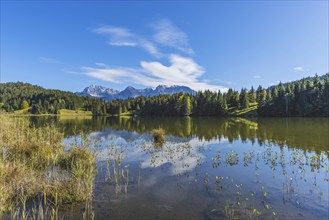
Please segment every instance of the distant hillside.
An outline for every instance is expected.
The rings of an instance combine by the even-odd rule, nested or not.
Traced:
[[[3,110],[7,112],[11,112],[39,114],[59,114],[61,109],[78,110],[81,112],[85,110],[88,111],[94,111],[99,106],[103,105],[103,101],[94,98],[78,96],[71,92],[64,91],[58,90],[46,89],[39,86],[21,82],[14,83],[0,83],[0,110]]]
[[[324,81],[327,76],[328,78],[329,74],[329,73],[326,73],[326,74],[319,76],[317,75],[313,77],[309,76],[311,77],[304,77],[304,78],[292,81],[283,83],[281,82],[277,85],[270,86],[269,89],[273,88],[279,85],[280,84],[284,85],[291,84],[296,84],[308,81],[313,82],[314,82],[315,79],[319,79],[320,81]]]
[[[161,95],[164,94],[173,94],[183,92],[181,93],[194,94],[197,92],[185,86],[177,86],[179,85],[171,86],[160,85],[155,88],[156,89],[149,88],[141,89],[137,89],[133,87],[129,86],[125,89],[121,91],[116,90],[104,87],[102,86],[92,85],[88,87],[87,87],[81,92],[76,92],[75,94],[82,96],[101,98],[107,100],[123,99],[134,98],[140,96],[148,97]]]
[[[195,92],[187,87],[177,86],[159,86],[154,89],[149,88],[145,89],[136,89],[132,87],[128,87],[122,91],[118,91],[96,86],[87,87],[80,95],[74,93],[57,90],[49,90],[42,87],[20,82],[14,83],[0,83],[0,112],[4,111],[17,114],[81,114],[88,115],[92,114],[97,115],[122,115],[169,116],[241,116],[249,117],[258,116],[279,116],[283,117],[292,116],[329,116],[329,74],[306,78],[292,82],[279,84],[268,88],[262,88],[260,85],[256,90],[252,88],[250,90],[243,88],[239,91],[231,89],[226,93],[208,91],[201,91]]]

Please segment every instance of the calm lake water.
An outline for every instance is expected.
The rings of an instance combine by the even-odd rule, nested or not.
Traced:
[[[65,131],[65,143],[69,143],[81,131],[87,132],[91,139],[97,140],[100,147],[97,155],[98,165],[93,200],[91,206],[95,219],[223,219],[227,218],[238,219],[328,219],[329,175],[328,171],[329,139],[329,118],[263,118],[253,119],[229,118],[175,118],[171,117],[155,118],[123,117],[66,118],[46,117],[31,117],[36,126],[52,121]],[[81,219],[85,204],[79,204],[60,210],[65,219]],[[154,144],[151,131],[156,128],[163,128],[166,133],[165,141],[162,145]]]

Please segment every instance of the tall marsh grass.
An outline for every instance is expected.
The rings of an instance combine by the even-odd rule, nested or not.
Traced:
[[[37,128],[31,125],[26,118],[16,118],[0,115],[0,219],[6,215],[13,219],[59,219],[59,208],[64,204],[76,202],[90,202],[93,194],[94,182],[96,171],[95,152],[90,149],[90,141],[86,135],[80,139],[80,144],[71,143],[69,150],[65,150],[63,143],[64,134],[53,125],[46,125],[41,128]]]

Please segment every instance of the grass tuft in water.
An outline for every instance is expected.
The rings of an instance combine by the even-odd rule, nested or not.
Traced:
[[[157,129],[153,129],[152,132],[154,141],[155,142],[153,143],[160,144],[164,143],[165,139],[165,130],[161,128]]]

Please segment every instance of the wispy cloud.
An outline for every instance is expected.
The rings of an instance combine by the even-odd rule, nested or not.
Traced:
[[[174,48],[182,52],[184,52],[188,54],[194,54],[194,52],[190,47],[187,34],[179,29],[179,28],[172,24],[172,22],[167,19],[162,19],[152,24],[153,29],[155,30],[154,38],[155,42],[168,47]]]
[[[303,66],[297,66],[299,67],[295,67],[292,69],[296,72],[305,72],[305,70]]]
[[[194,53],[189,44],[187,34],[174,25],[172,22],[167,19],[161,19],[151,24],[151,28],[153,29],[154,33],[152,37],[146,37],[142,35],[137,34],[126,28],[121,27],[107,26],[100,26],[96,28],[92,29],[93,32],[104,35],[108,36],[109,40],[109,45],[114,46],[118,46],[139,47],[144,49],[152,55],[159,59],[165,55],[167,55],[159,51],[159,47],[163,48],[164,47],[174,49],[192,56]]]
[[[227,88],[219,85],[211,84],[208,80],[204,79],[205,69],[194,61],[192,58],[185,56],[191,56],[195,54],[190,46],[187,34],[180,29],[167,19],[160,19],[150,24],[150,26],[153,31],[149,37],[135,33],[127,28],[110,26],[100,26],[92,30],[94,33],[105,35],[108,39],[108,45],[113,46],[139,48],[143,49],[158,60],[152,62],[146,61],[139,61],[140,66],[136,68],[120,66],[121,67],[112,67],[102,63],[96,63],[94,67],[83,67],[82,69],[85,74],[91,77],[114,83],[137,84],[145,86],[155,87],[160,84],[169,85],[184,85],[190,87],[195,90],[205,90],[207,89],[215,91],[220,90],[224,92]],[[224,81],[216,81],[227,84],[231,82]],[[184,56],[178,55],[177,52],[186,54]],[[169,63],[165,65],[164,62]]]
[[[107,67],[107,65],[105,64],[100,62],[96,62],[95,65],[102,67]]]
[[[115,46],[129,46],[133,47],[137,46],[137,43],[136,42],[126,41],[117,41],[113,42],[109,42],[110,45]]]
[[[125,68],[115,68],[98,66],[97,68],[85,67],[82,68],[83,71],[88,75],[95,78],[114,83],[122,83],[126,81],[132,77],[130,77],[128,76],[135,74],[135,70],[129,71],[129,69]]]
[[[38,57],[38,60],[45,63],[52,64],[63,64],[63,63],[53,58],[45,57]]]
[[[262,78],[261,77],[260,75],[254,75],[253,78],[258,79]]]
[[[110,34],[112,36],[119,38],[124,38],[133,36],[133,35],[128,29],[124,28],[109,26],[101,26],[92,30],[95,32],[101,34]]]
[[[154,43],[144,37],[138,35],[125,28],[109,26],[100,26],[100,27],[93,29],[93,32],[100,34],[106,35],[109,39],[109,45],[114,46],[136,47],[138,47],[142,48],[152,55],[158,58],[159,58],[163,55],[158,51],[158,49]]]
[[[98,65],[98,67],[84,67],[83,70],[87,75],[95,78],[114,83],[131,83],[154,87],[160,84],[169,85],[184,85],[196,90],[205,90],[207,89],[215,91],[220,90],[224,92],[228,89],[225,87],[211,84],[199,79],[205,73],[204,68],[196,63],[193,59],[184,57],[172,53],[169,57],[170,65],[166,66],[159,62],[154,62],[140,61],[140,68],[128,68],[124,67],[114,68],[104,65]]]
[[[81,71],[75,71],[68,69],[63,68],[62,70],[61,68],[61,71],[68,74],[77,75],[81,75]]]
[[[73,66],[59,60],[52,58],[40,56],[38,59],[39,61],[44,63],[48,65],[52,65],[60,67],[59,71],[69,74],[80,75],[82,74],[80,70]]]
[[[163,55],[163,54],[159,52],[156,46],[152,43],[146,40],[140,40],[140,47],[141,47],[151,54],[152,55],[158,58],[162,57]]]
[[[221,79],[218,78],[214,79],[214,81],[226,84],[226,85],[230,85],[234,84],[230,81],[223,80]]]
[[[76,75],[80,75],[82,74],[80,69],[74,66],[68,64],[59,60],[52,58],[40,56],[38,59],[39,61],[44,63],[48,65],[52,65],[56,66],[60,68],[59,70],[64,73]]]

